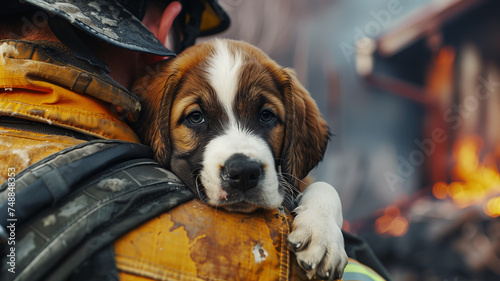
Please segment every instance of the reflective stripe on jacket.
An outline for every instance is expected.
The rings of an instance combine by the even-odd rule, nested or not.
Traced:
[[[386,280],[383,278],[378,274],[370,268],[350,258],[344,272],[343,280],[348,280],[371,281],[381,281]]]

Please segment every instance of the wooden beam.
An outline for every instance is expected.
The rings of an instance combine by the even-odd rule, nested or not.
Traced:
[[[432,34],[441,28],[442,25],[461,15],[478,4],[486,2],[486,0],[448,0],[446,1],[434,1],[411,14],[407,17],[402,19],[402,22],[394,24],[392,29],[384,33],[377,41],[377,49],[379,54],[383,57],[389,57],[401,51],[412,44]]]

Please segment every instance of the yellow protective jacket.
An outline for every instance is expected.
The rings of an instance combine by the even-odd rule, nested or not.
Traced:
[[[139,142],[138,138],[129,126],[123,121],[123,117],[136,118],[141,106],[136,97],[105,75],[97,75],[98,71],[73,59],[70,51],[63,46],[55,43],[5,40],[0,43],[0,182],[6,181],[9,169],[15,169],[16,173],[49,155],[92,138],[116,139],[132,142]],[[197,201],[191,201],[153,219],[125,235],[114,243],[116,264],[118,268],[120,280],[144,281],[149,280],[306,280],[305,275],[294,260],[294,256],[287,248],[286,237],[291,229],[291,215],[278,210],[249,214],[229,213],[209,207]],[[351,259],[345,274],[357,274],[353,280],[384,280],[377,273]],[[17,126],[17,121],[24,120],[38,122],[33,126]],[[44,127],[61,128],[63,133],[46,132]]]

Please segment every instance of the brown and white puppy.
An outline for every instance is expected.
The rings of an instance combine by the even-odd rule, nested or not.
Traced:
[[[231,211],[251,212],[259,208],[273,209],[282,205],[286,193],[294,193],[299,180],[305,178],[323,157],[329,138],[328,125],[321,116],[315,103],[291,70],[279,66],[257,48],[239,41],[223,40],[215,40],[190,47],[176,58],[160,62],[135,83],[133,89],[143,100],[142,114],[136,125],[136,130],[143,139],[144,143],[152,147],[158,162],[175,173],[205,203]],[[339,278],[347,262],[341,230],[342,218],[340,200],[334,188],[325,183],[313,183],[300,195],[292,232],[288,238],[291,248],[296,252],[299,263],[308,273],[309,278],[315,275],[323,279]]]

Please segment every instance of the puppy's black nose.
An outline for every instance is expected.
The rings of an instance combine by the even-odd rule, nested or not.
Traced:
[[[236,154],[227,159],[222,170],[222,175],[224,180],[233,188],[238,189],[244,191],[255,187],[260,179],[263,171],[262,168],[262,164],[257,161],[250,159],[249,157],[242,154]]]

